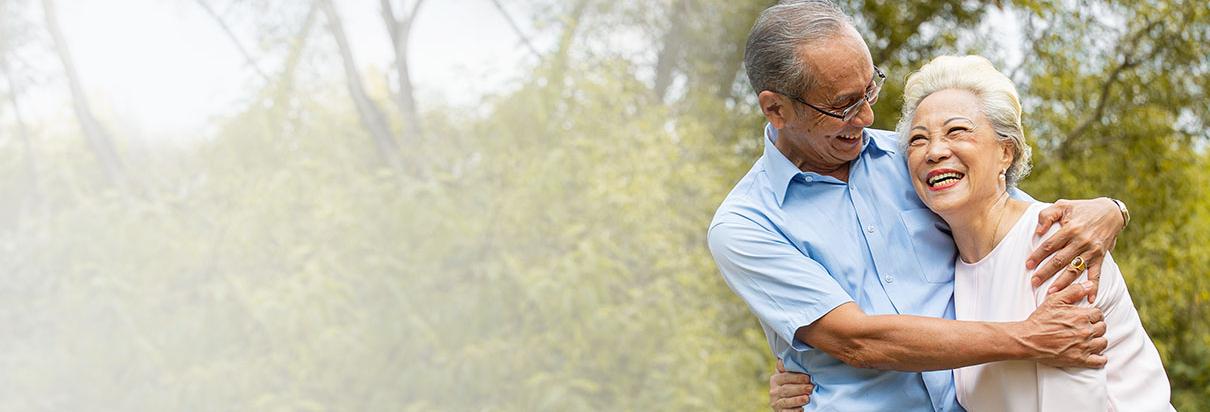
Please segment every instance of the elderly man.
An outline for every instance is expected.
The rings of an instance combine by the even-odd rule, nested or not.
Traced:
[[[793,372],[810,373],[815,388],[807,410],[865,411],[869,410],[958,411],[951,368],[1004,360],[1034,360],[1057,366],[1102,367],[1105,325],[1098,309],[1074,306],[1077,301],[1094,296],[1096,283],[1079,283],[1054,294],[1024,322],[1000,323],[954,321],[953,286],[955,248],[946,226],[915,195],[893,132],[868,129],[884,75],[872,62],[869,50],[847,16],[826,1],[794,1],[773,6],[762,13],[750,33],[744,57],[748,75],[766,119],[764,153],[721,204],[709,228],[708,245],[726,281],[760,320],[773,353]],[[1095,280],[1106,248],[1125,224],[1125,209],[1116,200],[1104,199],[1062,202],[1043,213],[1038,232],[1061,220],[1063,229],[1022,265],[1032,268],[1049,256],[1033,277],[1035,287],[1078,257],[1093,264],[1089,278]],[[806,401],[774,393],[775,408],[797,406]],[[1055,285],[1066,287],[1078,273],[1065,270]],[[807,393],[804,385],[781,385],[782,389]]]

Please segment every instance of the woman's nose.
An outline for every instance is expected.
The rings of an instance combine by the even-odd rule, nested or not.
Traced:
[[[948,145],[938,139],[928,145],[926,155],[928,161],[935,163],[939,162],[948,158],[951,154],[948,148]]]

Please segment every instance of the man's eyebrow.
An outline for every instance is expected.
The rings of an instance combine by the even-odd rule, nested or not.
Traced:
[[[865,95],[875,83],[874,77],[872,78],[860,92],[852,92],[842,95],[840,95],[833,99],[830,103],[836,106],[848,104]]]

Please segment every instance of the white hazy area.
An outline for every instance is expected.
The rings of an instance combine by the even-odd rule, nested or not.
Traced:
[[[189,140],[205,137],[216,117],[237,113],[247,104],[248,92],[260,86],[260,79],[221,28],[192,0],[59,0],[58,5],[62,28],[86,91],[95,108],[115,118],[107,119],[133,137],[148,141]],[[410,61],[416,97],[422,111],[436,106],[474,109],[484,96],[505,91],[510,81],[519,77],[531,58],[491,0],[434,0],[423,3],[412,32]],[[343,0],[336,2],[361,71],[388,71],[393,63],[389,39],[379,16],[378,0]],[[70,98],[65,87],[36,87],[26,96],[33,120],[45,124],[70,117]],[[1019,45],[1019,27],[1005,11],[991,10],[986,30],[1000,45]],[[530,28],[524,8],[513,7],[509,11],[541,50],[549,42]],[[329,47],[330,37],[312,32],[310,47]],[[1003,57],[1012,64],[1020,60],[1018,47],[1005,47]],[[229,2],[216,1],[210,3],[221,13]],[[331,67],[338,70],[340,64],[333,57]],[[255,39],[241,38],[246,46]],[[41,16],[29,16],[31,20],[40,22]]]
[[[96,109],[113,114],[122,129],[131,130],[145,140],[203,138],[212,118],[238,112],[246,103],[248,92],[260,86],[259,78],[221,28],[193,0],[59,0],[58,5],[60,22],[86,91]],[[472,107],[486,94],[501,92],[510,79],[518,77],[528,55],[507,22],[489,0],[430,0],[421,5],[412,34],[409,56],[418,103],[424,111],[435,101],[456,107]],[[393,63],[390,41],[379,14],[378,0],[341,0],[336,2],[356,59],[363,72],[372,69],[387,71]],[[43,122],[70,116],[70,98],[64,86],[32,88],[27,98],[34,120]],[[330,36],[317,34],[325,28],[320,25],[312,33],[309,47],[332,47]],[[210,1],[221,14],[228,2]],[[30,7],[40,14],[29,19],[41,23],[40,8]],[[509,10],[519,20],[524,10]],[[339,70],[339,61],[333,58],[332,68]],[[253,44],[254,39],[243,38],[245,45]],[[51,61],[49,67],[58,67],[58,61]],[[526,20],[517,22],[528,28]]]

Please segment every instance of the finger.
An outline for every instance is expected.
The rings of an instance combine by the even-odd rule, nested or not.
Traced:
[[[1105,322],[1101,322],[1095,323],[1091,326],[1091,332],[1090,336],[1094,338],[1103,337],[1107,331],[1107,326]]]
[[[797,373],[790,373],[784,372],[775,374],[774,374],[771,380],[771,385],[801,385],[811,383],[808,375]]]
[[[1076,284],[1073,284],[1062,290],[1050,296],[1048,300],[1053,299],[1062,304],[1073,305],[1086,295],[1088,288],[1087,282],[1081,282]]]
[[[1085,363],[1085,367],[1099,369],[1104,367],[1107,362],[1107,358],[1103,355],[1091,355],[1086,359]]]
[[[1034,284],[1039,285],[1051,277],[1068,264],[1074,251],[1067,248],[1073,235],[1070,231],[1060,230],[1041,244],[1038,248],[1033,251],[1027,261],[1027,269],[1030,263],[1043,262],[1048,256],[1050,258],[1045,265],[1035,265],[1036,269],[1034,275]]]
[[[810,394],[813,388],[805,384],[801,384],[799,385],[782,385],[777,388],[773,397],[778,398],[790,398]]]
[[[1103,311],[1099,308],[1093,308],[1090,309],[1089,317],[1090,323],[1096,324],[1097,323],[1103,323],[1104,319],[1104,315]]]
[[[1063,215],[1063,208],[1057,205],[1053,205],[1041,211],[1038,217],[1038,225],[1035,231],[1035,236],[1040,236],[1046,233],[1052,225],[1060,221],[1060,220]]]
[[[1050,294],[1067,287],[1073,283],[1078,278],[1079,274],[1069,267],[1068,269],[1061,271],[1060,273],[1048,290],[1046,294]]]
[[[800,408],[808,403],[809,399],[809,394],[796,397],[788,398],[781,398],[774,401],[771,405],[774,411],[800,411]]]
[[[1092,286],[1089,291],[1087,298],[1088,303],[1094,303],[1099,287],[1099,282],[1101,274],[1101,266],[1103,262],[1103,255],[1089,258],[1087,274],[1087,280],[1091,282]]]
[[[1093,354],[1103,354],[1107,348],[1108,342],[1107,337],[1100,337],[1094,338],[1091,342],[1090,346]]]
[[[776,363],[776,371],[781,373],[785,373],[786,371],[784,367],[784,363],[782,359],[778,359]]]

